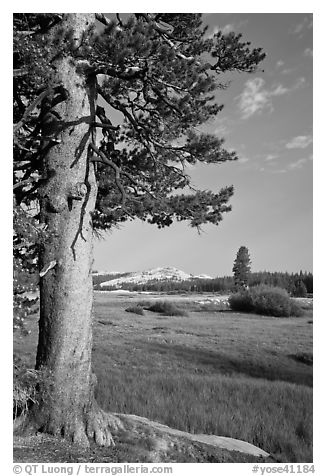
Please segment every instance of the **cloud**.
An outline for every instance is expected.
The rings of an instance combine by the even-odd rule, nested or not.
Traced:
[[[288,92],[288,89],[284,87],[280,84],[273,89],[269,90],[265,88],[265,81],[261,78],[249,79],[245,84],[245,87],[241,95],[238,96],[239,100],[239,106],[242,116],[242,118],[247,119],[255,114],[260,113],[265,110],[273,111],[272,100],[272,96],[279,96]]]
[[[305,78],[301,77],[290,87],[286,87],[279,83],[280,84],[275,85],[269,89],[265,87],[265,80],[261,78],[255,78],[246,81],[244,90],[240,95],[236,97],[241,114],[243,119],[247,119],[255,114],[259,114],[265,110],[272,112],[274,108],[272,102],[273,97],[281,96],[291,92],[303,86],[306,82]]]
[[[280,96],[285,94],[289,92],[289,89],[285,87],[280,84],[276,86],[270,93],[271,96]]]
[[[283,66],[285,65],[283,64],[285,64],[283,60],[278,60],[276,64],[276,67],[279,68]]]
[[[260,113],[263,109],[267,108],[271,108],[270,98],[267,90],[264,89],[265,81],[261,78],[257,78],[249,80],[245,83],[245,88],[242,93],[239,97],[239,106],[242,116],[244,119],[248,118],[257,113]]]
[[[305,135],[301,136],[297,136],[292,139],[287,143],[285,147],[288,149],[303,149],[309,146],[313,141],[313,139],[311,135],[303,136]]]
[[[265,158],[264,160],[268,162],[270,161],[274,161],[275,159],[279,158],[279,155],[277,154],[268,154]]]
[[[313,57],[313,50],[310,48],[306,48],[303,53],[303,55],[309,57]]]
[[[221,27],[217,25],[216,25],[213,30],[208,36],[210,38],[211,38],[217,33],[220,31],[225,35],[226,34],[230,33],[230,32],[235,30],[235,25],[233,24],[227,24],[226,26]]]
[[[225,35],[231,32],[238,30],[244,26],[248,24],[248,19],[244,19],[234,23],[229,23],[223,26],[216,25],[213,30],[208,36],[208,38],[212,38],[215,34],[221,31],[223,35]]]
[[[300,88],[306,84],[307,82],[305,78],[303,77],[299,77],[301,78],[298,78],[292,89],[293,90],[299,89]]]
[[[228,117],[224,117],[222,118],[217,118],[215,123],[214,126],[214,133],[219,136],[224,136],[229,134],[230,130],[230,125],[231,127],[232,122]]]
[[[313,15],[311,14],[306,16],[305,16],[301,22],[296,24],[293,28],[291,32],[293,34],[299,36],[299,38],[301,38],[307,30],[312,28],[313,26]]]
[[[306,158],[302,158],[297,160],[296,161],[289,164],[288,166],[289,170],[292,170],[302,168],[302,166],[309,160]]]
[[[277,169],[279,170],[274,170],[270,172],[273,174],[280,174],[280,173],[282,174],[287,172],[287,170],[285,169]]]
[[[228,24],[224,26],[221,30],[223,34],[227,34],[235,30],[236,28],[234,24]]]
[[[288,75],[295,71],[295,69],[293,68],[286,68],[282,70],[281,73],[281,74]]]
[[[238,157],[240,158],[236,161],[239,163],[243,164],[248,162],[249,160],[249,158],[242,156],[244,157]]]

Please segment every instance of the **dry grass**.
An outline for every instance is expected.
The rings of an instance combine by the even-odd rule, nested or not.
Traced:
[[[98,377],[97,398],[103,407],[117,412],[132,413],[153,419],[179,429],[199,433],[212,433],[246,440],[272,453],[282,462],[312,462],[312,366],[292,356],[312,355],[312,337],[311,314],[307,317],[281,319],[223,311],[201,310],[194,302],[178,301],[177,306],[188,311],[188,316],[165,316],[147,311],[141,316],[125,312],[126,307],[137,304],[140,300],[135,297],[120,297],[96,292],[93,361],[94,369]],[[29,366],[36,346],[36,321],[30,325],[33,331],[28,337],[16,338],[16,344],[21,356]],[[111,325],[103,325],[106,321]]]

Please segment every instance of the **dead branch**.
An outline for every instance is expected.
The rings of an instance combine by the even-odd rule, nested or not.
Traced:
[[[101,128],[106,129],[117,131],[118,131],[120,127],[118,126],[114,126],[110,124],[106,123],[100,123],[95,121],[95,122],[92,123],[92,126]]]
[[[14,78],[24,76],[28,74],[28,70],[23,68],[19,69],[14,69],[13,72],[13,76]]]
[[[109,26],[110,26],[114,23],[111,20],[106,17],[105,16],[103,13],[97,13],[96,12],[95,17],[99,22],[108,27]],[[122,31],[122,29],[118,26],[116,26],[117,31]]]
[[[26,109],[21,119],[18,123],[14,125],[13,131],[14,135],[24,124],[29,116],[35,108],[53,89],[52,87],[49,87],[38,96]]]
[[[13,185],[13,190],[15,190],[19,188],[24,187],[26,185],[28,185],[34,183],[39,180],[38,178],[34,178],[30,177],[29,179],[23,180]]]

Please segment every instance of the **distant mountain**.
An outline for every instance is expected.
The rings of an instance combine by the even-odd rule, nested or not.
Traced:
[[[158,268],[152,269],[144,271],[125,273],[121,273],[119,277],[114,279],[113,274],[115,273],[107,272],[106,274],[111,278],[107,281],[101,282],[100,285],[102,287],[110,286],[115,287],[120,287],[126,284],[144,284],[155,281],[184,281],[194,279],[213,279],[212,277],[204,274],[198,275],[189,274],[185,272],[174,267],[160,267]],[[100,273],[95,273],[92,275],[99,275]],[[101,275],[106,275],[102,272]]]
[[[92,274],[94,276],[107,276],[120,275],[121,277],[122,273],[124,275],[127,273],[123,273],[115,271],[93,271]],[[127,274],[129,274],[128,272]]]

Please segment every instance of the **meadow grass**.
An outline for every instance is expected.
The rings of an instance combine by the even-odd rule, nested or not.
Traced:
[[[187,310],[188,316],[166,316],[145,310],[143,316],[124,312],[129,305],[136,306],[140,300],[135,297],[121,297],[95,292],[95,309],[93,367],[98,379],[96,394],[97,400],[104,409],[119,412],[136,414],[156,420],[175,428],[196,433],[206,433],[242,439],[252,443],[271,453],[282,462],[312,462],[312,368],[310,359],[300,359],[301,355],[312,355],[312,340],[311,309],[304,317],[284,319],[223,311],[215,311],[195,304],[193,300],[177,301],[178,308]],[[28,363],[32,364],[36,345],[36,322],[30,322],[32,333],[26,337],[16,337],[16,346],[21,357]]]

